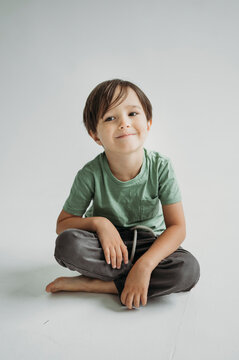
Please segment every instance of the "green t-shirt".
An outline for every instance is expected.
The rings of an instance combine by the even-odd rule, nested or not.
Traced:
[[[144,159],[140,171],[135,178],[128,181],[122,181],[116,178],[111,172],[105,151],[101,153],[92,160],[87,163],[77,172],[69,195],[63,206],[64,210],[71,214],[86,217],[98,216],[105,217],[111,221],[115,226],[122,227],[131,227],[137,225],[144,225],[150,227],[156,235],[160,235],[166,228],[161,205],[170,204],[181,201],[181,192],[171,162],[169,158],[155,151],[144,149]]]

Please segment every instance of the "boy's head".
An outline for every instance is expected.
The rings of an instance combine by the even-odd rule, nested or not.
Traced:
[[[97,126],[100,118],[103,118],[105,114],[117,104],[117,105],[124,101],[127,96],[128,90],[130,88],[135,92],[142,107],[146,117],[148,121],[152,118],[152,106],[149,100],[142,90],[137,86],[131,82],[118,79],[114,79],[112,80],[104,81],[96,86],[91,92],[87,98],[83,113],[83,121],[86,128],[88,132],[96,133]],[[119,89],[119,94],[112,103],[112,100],[116,89]]]

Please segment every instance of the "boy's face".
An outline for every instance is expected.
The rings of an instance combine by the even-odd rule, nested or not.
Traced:
[[[98,120],[97,129],[95,134],[90,131],[90,135],[99,145],[103,146],[106,152],[123,153],[130,153],[142,148],[152,124],[152,119],[148,120],[148,122],[142,106],[136,94],[132,88],[128,88],[128,94],[124,101],[110,110],[108,110],[104,116]],[[112,102],[117,97],[119,90],[117,87]],[[126,134],[131,134],[127,136],[119,137]]]

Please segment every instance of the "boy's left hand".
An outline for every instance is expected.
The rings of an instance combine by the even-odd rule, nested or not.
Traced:
[[[121,302],[125,305],[130,309],[134,306],[139,308],[141,300],[143,307],[147,302],[147,296],[150,279],[151,275],[151,271],[146,268],[145,266],[139,265],[136,263],[131,269],[128,274],[126,279],[124,288],[121,294]]]

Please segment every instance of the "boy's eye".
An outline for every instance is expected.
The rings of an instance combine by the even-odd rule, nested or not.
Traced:
[[[128,115],[135,114],[137,115],[139,113],[133,112],[132,112]],[[105,119],[106,122],[107,120],[115,117],[112,116]]]
[[[104,120],[107,121],[112,118],[114,117],[109,117]]]

